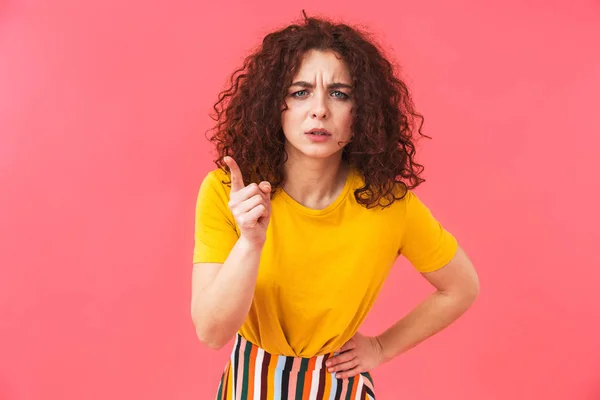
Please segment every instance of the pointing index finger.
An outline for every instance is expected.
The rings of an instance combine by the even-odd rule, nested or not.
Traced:
[[[235,160],[231,157],[228,156],[223,159],[230,169],[231,173],[231,191],[236,192],[244,188],[244,183],[241,171]]]

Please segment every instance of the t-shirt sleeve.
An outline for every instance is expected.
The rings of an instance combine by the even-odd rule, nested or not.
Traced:
[[[454,236],[443,227],[435,218],[430,211],[410,189],[406,194],[405,201],[406,206],[405,215],[405,223],[400,252],[420,273],[431,272],[441,268],[450,262],[457,250],[458,244]]]
[[[224,185],[218,173],[212,170],[204,179],[200,187],[196,203],[195,218],[195,237],[193,257],[193,263],[200,263],[204,262],[219,263],[225,262],[229,253],[239,238],[234,218],[228,206],[229,196],[229,190]]]

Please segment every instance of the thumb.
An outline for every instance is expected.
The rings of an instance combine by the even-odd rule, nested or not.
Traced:
[[[271,184],[268,182],[264,181],[262,182],[261,182],[259,186],[262,191],[266,194],[270,194],[271,190]]]

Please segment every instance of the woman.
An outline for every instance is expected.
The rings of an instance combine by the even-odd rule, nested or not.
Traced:
[[[301,23],[267,35],[259,49],[234,74],[230,88],[221,95],[215,107],[217,124],[211,140],[218,151],[217,167],[203,180],[197,201],[192,300],[192,316],[199,340],[216,350],[235,338],[234,348],[217,390],[219,399],[375,399],[375,392],[369,371],[390,360],[449,325],[471,305],[478,293],[478,279],[472,265],[454,237],[442,226],[411,190],[421,183],[422,166],[415,162],[416,115],[406,85],[394,75],[393,67],[366,36],[351,27],[305,16]],[[378,336],[368,337],[358,331],[398,255],[406,257],[437,290],[414,310]]]

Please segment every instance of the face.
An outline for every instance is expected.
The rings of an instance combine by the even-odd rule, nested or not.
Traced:
[[[342,149],[350,141],[352,134],[351,130],[354,101],[352,94],[352,81],[349,70],[344,61],[338,58],[334,52],[313,50],[306,53],[302,63],[293,79],[286,96],[286,102],[288,109],[282,112],[282,126],[286,141],[286,150],[290,158],[305,157],[322,159],[341,156]],[[312,133],[313,130],[321,130]]]

